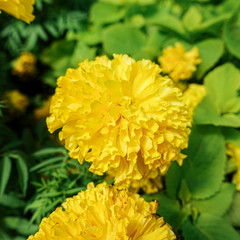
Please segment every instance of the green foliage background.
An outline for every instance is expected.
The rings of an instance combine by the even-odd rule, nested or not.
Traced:
[[[187,156],[182,167],[173,162],[164,181],[165,189],[156,194],[142,196],[147,200],[157,199],[159,203],[158,213],[173,227],[180,239],[193,240],[240,240],[240,192],[235,191],[235,185],[231,183],[232,174],[236,170],[227,159],[226,144],[232,143],[240,146],[240,10],[240,2],[235,0],[212,1],[208,0],[189,1],[179,0],[73,0],[36,0],[35,13],[36,19],[29,25],[4,13],[0,14],[0,45],[0,93],[2,97],[7,90],[18,89],[29,97],[30,105],[24,115],[10,115],[4,101],[0,103],[0,239],[24,240],[29,235],[35,233],[42,218],[47,216],[67,198],[86,188],[87,184],[92,181],[96,183],[102,182],[105,176],[100,177],[89,172],[87,164],[80,166],[76,160],[70,160],[67,152],[57,139],[57,135],[50,135],[46,128],[45,120],[34,121],[33,110],[41,105],[43,100],[54,93],[57,78],[65,73],[67,68],[74,67],[81,61],[105,54],[111,57],[113,53],[126,53],[137,60],[146,58],[156,62],[165,47],[180,41],[188,50],[197,45],[202,61],[196,72],[189,82],[206,85],[207,94],[194,112],[194,121],[188,147],[185,151]],[[26,82],[11,73],[14,60],[24,51],[31,51],[37,58],[37,73]]]

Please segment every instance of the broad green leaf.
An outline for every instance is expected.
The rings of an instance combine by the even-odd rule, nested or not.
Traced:
[[[4,192],[6,187],[10,176],[11,168],[11,159],[6,155],[4,156],[3,157],[1,161],[0,168],[0,174],[1,172],[0,179],[0,197]]]
[[[189,208],[181,209],[179,202],[175,199],[170,198],[165,195],[166,194],[159,193],[158,194],[148,195],[144,195],[143,197],[148,201],[153,200],[157,200],[159,204],[159,206],[157,212],[159,215],[163,216],[166,221],[176,230],[179,230],[184,222],[190,214],[190,210]]]
[[[223,33],[224,40],[228,49],[232,55],[233,54],[236,57],[240,59],[240,44],[239,46],[240,38],[240,17],[239,10],[234,16],[225,23]]]
[[[240,72],[235,66],[230,63],[227,63],[223,65],[216,68],[212,71],[205,77],[204,82],[207,92],[206,96],[196,108],[194,112],[194,122],[201,124],[213,124],[217,126],[223,126],[240,127],[240,116],[237,114],[233,114],[236,112],[238,113],[239,107],[238,96],[238,92],[240,88]]]
[[[183,228],[183,236],[185,240],[236,240],[240,240],[240,236],[237,232],[227,221],[220,217],[216,215],[213,215],[205,213],[200,215],[200,216],[194,224],[188,220],[184,223]]]
[[[185,27],[188,31],[192,31],[196,29],[201,24],[202,20],[202,16],[200,12],[198,10],[193,4],[184,15],[183,18],[183,23]]]
[[[111,23],[119,21],[120,19],[124,17],[125,13],[125,9],[123,8],[119,8],[119,7],[115,5],[110,3],[96,2],[91,6],[90,15],[90,21],[100,24]]]
[[[233,196],[235,189],[235,185],[226,183],[224,183],[221,188],[219,192],[218,192],[214,195],[208,198],[201,200],[192,200],[191,204],[195,207],[196,207],[199,212],[202,213],[210,213],[216,215],[222,216],[227,211],[231,204]]]
[[[235,97],[237,97],[237,92],[240,88],[240,72],[234,65],[230,63],[226,63],[226,64],[220,66],[216,68],[207,75],[204,80],[204,86],[205,84],[207,90],[207,94],[214,98],[217,104],[217,106],[221,113],[225,113],[227,109],[225,109],[224,108],[225,105],[227,101]],[[223,109],[225,110],[224,112]]]
[[[192,127],[191,134],[189,140],[189,147],[185,152],[188,158],[184,160],[183,167],[186,172],[185,179],[193,198],[198,199],[203,199],[211,196],[215,194],[220,189],[222,181],[224,177],[224,173],[226,161],[225,148],[225,142],[220,130],[218,128],[211,126],[207,126],[195,125]]]
[[[201,79],[205,73],[215,65],[224,53],[224,45],[221,39],[207,39],[196,44],[199,50],[200,60],[201,58],[201,63],[197,66],[197,70],[195,74],[198,79]]]
[[[203,98],[203,99],[198,105],[194,111],[194,122],[198,124],[212,124],[216,126],[235,127],[240,127],[240,118],[236,115],[229,113],[231,114],[222,114],[218,112],[221,111],[217,109],[216,103],[213,99],[208,96],[207,96]]]
[[[176,32],[181,35],[183,35],[185,34],[185,30],[181,21],[180,20],[180,19],[173,15],[169,14],[158,14],[152,16],[146,20],[147,24],[156,24],[166,29],[168,29]]]
[[[225,139],[226,143],[229,143],[234,144],[240,146],[240,131],[236,129],[232,128],[227,128],[225,127],[221,129],[222,132]]]
[[[183,172],[181,171],[184,169],[180,167],[177,162],[173,162],[169,168],[167,173],[166,176],[166,187],[167,195],[172,198],[177,199],[178,194],[182,177]]]
[[[117,24],[106,28],[103,33],[103,44],[105,51],[109,53],[110,54],[116,53],[129,54],[134,54],[136,53],[146,45],[147,39],[146,41],[146,36],[141,31],[130,25],[124,24]]]
[[[27,204],[22,200],[17,198],[9,195],[3,194],[0,197],[0,205],[6,206],[12,208],[19,208],[24,206]]]
[[[227,214],[227,216],[229,219],[233,226],[240,227],[240,192],[236,192],[233,198],[233,201],[231,206]]]

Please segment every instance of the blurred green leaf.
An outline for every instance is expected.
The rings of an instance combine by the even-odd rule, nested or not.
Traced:
[[[132,26],[127,24],[116,24],[106,28],[103,33],[103,44],[105,51],[109,53],[110,54],[116,53],[127,54],[135,54],[145,46],[147,41],[145,36],[144,33]]]
[[[94,22],[98,24],[111,23],[119,21],[120,19],[124,17],[125,13],[126,12],[124,8],[120,8],[114,4],[101,2],[96,2],[91,6],[90,15],[90,21]]]
[[[11,159],[6,155],[4,155],[1,161],[0,168],[1,172],[0,177],[0,197],[4,192],[6,187],[10,176],[11,168]]]
[[[182,20],[185,27],[188,31],[192,31],[196,29],[200,25],[202,21],[202,17],[200,12],[198,11],[197,7],[193,5],[188,10],[184,15]]]
[[[239,59],[240,59],[240,44],[239,46],[240,38],[240,17],[239,10],[233,17],[226,22],[224,26],[223,37],[225,41],[227,47],[231,54],[232,54]]]
[[[6,206],[12,208],[17,208],[24,207],[26,203],[22,200],[16,197],[9,195],[4,194],[0,195],[0,204],[4,206]]]
[[[221,129],[222,132],[225,139],[226,143],[229,143],[234,144],[240,146],[240,131],[236,129],[232,128],[227,128],[225,127]]]
[[[229,219],[233,226],[240,227],[240,192],[235,192],[235,195],[234,195],[232,204],[227,214],[227,218]]]
[[[227,240],[225,239],[232,240],[239,240],[240,236],[234,228],[227,222],[222,218],[216,215],[213,215],[205,213],[203,215],[202,213],[194,224],[190,222],[190,220],[186,221],[183,226],[183,236],[185,240]]]
[[[196,47],[197,46],[198,48],[201,61],[200,65],[198,65],[197,70],[195,74],[198,79],[201,79],[205,73],[215,65],[219,60],[223,54],[224,52],[224,45],[221,39],[208,39],[197,43]]]

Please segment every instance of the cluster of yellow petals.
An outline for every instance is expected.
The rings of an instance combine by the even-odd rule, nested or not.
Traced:
[[[227,147],[227,152],[229,156],[230,156],[232,161],[235,163],[237,170],[233,176],[232,182],[235,184],[236,184],[236,188],[239,192],[240,190],[240,146],[238,146],[234,144],[228,144]]]
[[[161,189],[163,188],[162,178],[159,174],[156,178],[150,178],[137,180],[133,180],[130,185],[128,189],[130,189],[128,190],[134,193],[138,193],[141,189],[142,190],[147,194],[151,194],[156,193]]]
[[[183,93],[183,97],[184,101],[188,108],[190,115],[193,116],[194,109],[196,108],[196,107],[201,101],[206,94],[206,89],[204,85],[196,84],[189,84],[188,89]]]
[[[35,119],[39,120],[49,115],[50,111],[51,98],[53,97],[49,97],[48,99],[43,101],[43,105],[40,107],[35,109],[34,112]]]
[[[202,62],[201,61],[199,57],[199,52],[197,47],[192,48],[190,51],[186,51],[184,47],[179,43],[175,43],[175,47],[170,46],[166,48],[163,50],[163,54],[158,60],[164,72],[166,73],[176,82],[180,80],[185,80],[189,79],[196,70],[196,65],[200,64]]]
[[[10,90],[12,91],[7,91],[5,94],[4,99],[6,102],[7,106],[11,109],[12,109],[16,110],[20,112],[24,112],[25,111],[27,106],[29,105],[29,101],[28,97],[17,90]]]
[[[24,78],[25,76],[29,76],[33,75],[36,71],[36,58],[32,53],[28,52],[24,52],[22,53],[21,53],[20,57],[15,61],[14,66],[12,71],[13,73],[14,74],[20,77]]]
[[[164,175],[172,161],[177,160],[180,165],[185,156],[179,152],[188,146],[190,119],[188,111],[183,101],[181,91],[175,87],[170,79],[159,74],[161,70],[158,65],[148,60],[136,61],[126,55],[114,55],[114,59],[110,60],[105,56],[99,57],[94,61],[85,61],[76,69],[68,69],[66,75],[59,78],[57,82],[58,86],[52,100],[50,111],[51,115],[47,119],[48,129],[52,132],[59,128],[63,128],[59,134],[60,140],[65,140],[65,146],[69,151],[70,157],[78,159],[81,164],[84,159],[92,164],[89,170],[100,175],[109,170],[116,172],[115,179],[117,183],[135,179],[148,178],[155,178],[160,172]]]
[[[18,19],[20,19],[26,22],[27,23],[29,23],[35,19],[34,15],[32,14],[34,9],[33,6],[35,2],[35,0],[0,0],[0,10],[2,10],[17,18]]]
[[[164,222],[164,218],[156,216],[156,211],[158,206],[157,202],[147,202],[137,194],[132,193],[125,190],[120,190],[105,183],[99,184],[98,186],[94,187],[93,183],[90,183],[86,191],[82,191],[77,195],[67,199],[63,206],[64,210],[61,208],[57,208],[49,217],[42,220],[39,231],[34,236],[30,236],[27,240],[68,240],[66,239],[77,240],[148,240],[172,240],[176,239],[175,235],[168,224]]]

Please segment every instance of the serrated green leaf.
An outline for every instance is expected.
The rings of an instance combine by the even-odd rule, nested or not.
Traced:
[[[223,31],[223,36],[227,47],[231,54],[240,59],[240,44],[239,46],[240,38],[240,15],[238,11],[234,16],[225,23]]]
[[[198,212],[203,213],[208,213],[221,216],[226,213],[231,204],[233,195],[235,191],[235,186],[232,184],[224,183],[221,188],[219,192],[209,198],[208,198],[201,200],[192,200],[191,204],[195,207],[197,208]]]
[[[91,6],[90,15],[90,21],[94,22],[98,24],[113,23],[118,21],[122,18],[124,17],[126,11],[125,8],[119,8],[119,7],[115,5],[110,3],[96,2]]]
[[[201,58],[201,63],[197,66],[197,70],[195,74],[198,79],[201,79],[205,73],[215,65],[224,53],[224,45],[221,39],[207,39],[196,44],[199,50],[200,60]]]
[[[227,221],[222,218],[218,216],[205,213],[200,215],[195,224],[191,223],[190,220],[186,221],[183,226],[183,236],[185,240],[235,240],[239,240],[240,236],[237,232]]]
[[[201,199],[209,197],[215,194],[220,189],[222,181],[224,177],[225,167],[226,162],[225,147],[225,142],[220,130],[218,128],[211,126],[198,126],[194,125],[192,128],[191,134],[189,138],[189,147],[185,152],[188,158],[184,160],[183,166],[185,171],[185,179],[193,198],[197,199]]]
[[[184,15],[182,20],[185,27],[188,31],[192,31],[199,27],[202,21],[202,16],[200,12],[198,11],[197,7],[193,5],[188,10]]]
[[[0,197],[4,192],[6,187],[9,180],[11,169],[11,159],[6,155],[4,156],[3,157],[1,161],[0,168],[1,172],[0,177]]]
[[[109,53],[110,54],[116,53],[129,54],[134,54],[138,52],[141,48],[145,46],[147,41],[145,36],[144,33],[132,26],[127,24],[116,24],[106,28],[103,33],[103,44],[105,51]]]

